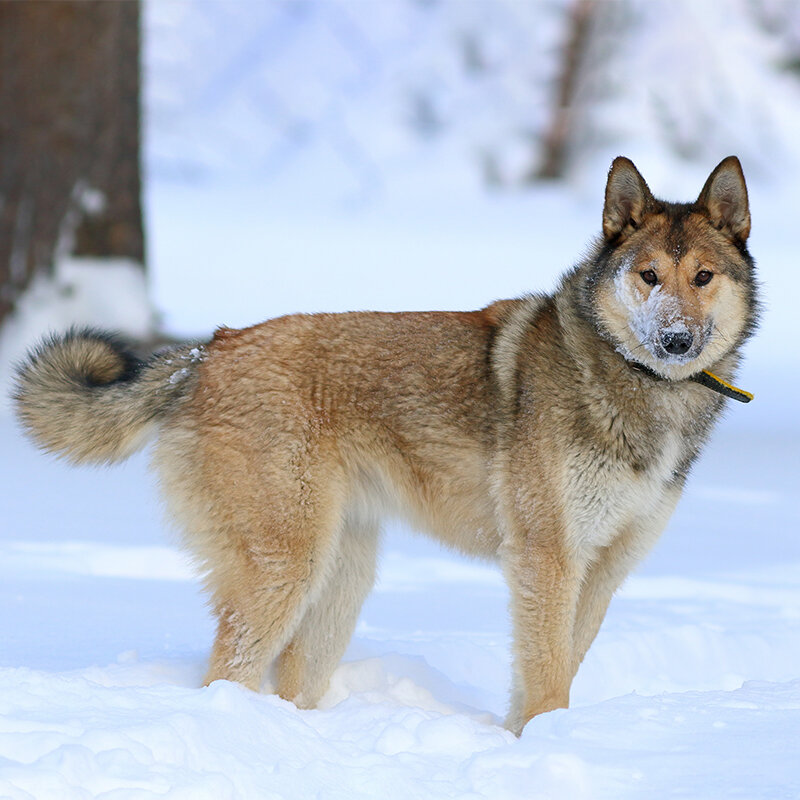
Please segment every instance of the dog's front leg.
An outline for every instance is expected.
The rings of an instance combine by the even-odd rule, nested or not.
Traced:
[[[676,489],[665,494],[661,501],[646,515],[633,520],[623,527],[610,544],[598,550],[583,580],[577,609],[574,633],[573,674],[577,671],[600,628],[614,593],[630,573],[652,548],[673,512],[681,492]]]
[[[550,536],[544,543],[524,537],[504,549],[504,566],[510,589],[514,640],[514,685],[510,710],[505,726],[518,735],[533,716],[551,710],[568,706],[570,685],[572,677],[573,631],[581,580],[581,570],[557,536]]]

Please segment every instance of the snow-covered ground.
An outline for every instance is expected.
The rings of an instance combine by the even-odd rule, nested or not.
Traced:
[[[198,582],[162,515],[146,452],[113,469],[70,468],[33,450],[0,403],[0,795],[13,800],[257,800],[453,798],[499,800],[790,798],[800,797],[800,449],[796,263],[796,176],[757,168],[745,158],[753,211],[752,247],[763,280],[766,312],[737,384],[756,394],[750,406],[731,403],[659,545],[621,589],[573,685],[572,708],[536,717],[518,740],[502,729],[510,677],[508,594],[497,568],[461,558],[395,525],[386,531],[379,581],[364,607],[355,635],[319,710],[303,712],[269,694],[257,695],[226,682],[200,687],[214,632]],[[352,190],[323,140],[279,176],[170,182],[163,175],[147,186],[151,296],[167,331],[204,337],[218,324],[240,326],[294,310],[477,308],[498,297],[551,287],[599,229],[604,170],[617,151],[615,145],[565,187],[492,194],[443,142],[394,162],[380,191]],[[656,195],[689,200],[737,140],[703,164],[666,160],[648,145],[645,130],[633,155]],[[51,319],[60,326],[76,309],[86,273],[80,269],[63,272],[58,294],[70,300]],[[128,306],[103,309],[123,326],[150,324],[126,272]],[[20,350],[30,317],[6,328],[0,356]],[[161,136],[160,158],[181,143]],[[206,132],[190,154],[215,140]],[[0,384],[9,377],[8,363],[0,363]]]

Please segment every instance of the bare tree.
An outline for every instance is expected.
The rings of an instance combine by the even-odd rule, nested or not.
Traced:
[[[59,258],[66,256],[125,257],[144,266],[144,239],[140,198],[140,3],[136,0],[109,3],[104,0],[27,0],[23,2],[0,2],[0,323],[38,271],[52,271]]]

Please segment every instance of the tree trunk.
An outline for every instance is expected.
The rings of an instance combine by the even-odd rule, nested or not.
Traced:
[[[575,119],[576,103],[582,66],[589,46],[593,18],[596,12],[597,0],[574,0],[567,13],[567,39],[563,52],[556,88],[554,105],[550,123],[542,139],[539,167],[528,176],[530,180],[557,179],[563,177],[568,160],[570,140]]]
[[[29,0],[14,2],[0,0],[0,323],[38,271],[51,271],[63,256],[124,257],[144,266],[144,240],[140,196],[140,69],[140,6],[138,0],[115,2],[104,0]]]

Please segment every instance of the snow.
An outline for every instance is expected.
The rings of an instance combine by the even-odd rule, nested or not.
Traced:
[[[463,155],[498,122],[410,154],[410,142],[386,126],[393,109],[375,86],[367,59],[324,74],[333,10],[321,25],[322,4],[301,4],[316,21],[317,61],[308,63],[298,104],[312,110],[326,81],[350,86],[348,118],[369,122],[363,140],[382,177],[365,189],[327,136],[316,137],[278,173],[259,168],[251,181],[225,165],[257,163],[263,128],[243,124],[254,108],[253,43],[288,6],[204,2],[203,25],[191,24],[192,2],[152,4],[171,38],[151,57],[149,163],[156,166],[146,196],[151,269],[147,287],[122,268],[117,289],[82,270],[32,292],[0,340],[0,379],[9,380],[9,363],[38,330],[91,320],[135,333],[152,327],[146,288],[170,333],[203,338],[217,325],[243,326],[284,312],[356,309],[476,308],[498,297],[551,288],[599,229],[604,172],[619,151],[632,155],[655,194],[683,201],[696,195],[716,162],[742,145],[753,213],[751,248],[759,264],[767,310],[736,383],[756,395],[747,407],[732,402],[687,485],[683,500],[656,549],[620,590],[573,686],[572,707],[537,717],[518,740],[501,728],[511,680],[508,593],[498,568],[462,558],[394,525],[386,531],[378,583],[365,604],[351,643],[318,710],[302,711],[268,693],[258,695],[227,682],[201,687],[215,629],[197,575],[165,521],[146,452],[113,469],[73,468],[35,451],[0,407],[0,475],[3,491],[0,556],[0,798],[44,800],[394,798],[471,799],[784,798],[800,796],[800,644],[800,436],[796,339],[796,162],[767,170],[754,115],[745,114],[761,66],[736,89],[733,116],[714,127],[717,149],[695,161],[674,161],[654,139],[652,116],[637,116],[626,141],[600,145],[569,186],[525,192],[488,193]],[[395,54],[414,41],[419,9],[388,19],[364,6],[376,41]],[[485,27],[497,44],[488,54],[504,63],[515,28],[514,3]],[[768,115],[795,122],[784,79],[773,95],[762,89]],[[444,26],[440,19],[426,28],[413,59],[421,76]],[[709,79],[731,81],[742,65],[716,45]],[[663,43],[637,56],[652,75],[628,84],[642,97],[663,53]],[[196,74],[184,65],[199,42],[220,47],[219,61],[200,61]],[[705,42],[721,11],[693,4]],[[465,120],[478,96],[440,92]],[[678,79],[662,85],[668,113],[680,112]],[[440,87],[448,87],[453,63],[440,55]],[[474,4],[470,12],[482,24],[488,5]],[[552,41],[552,17],[537,36]],[[732,33],[741,41],[741,17],[734,15]],[[380,74],[401,83],[399,67]],[[762,55],[766,44],[758,35],[751,44]],[[303,50],[292,38],[283,53]],[[454,16],[455,4],[435,4]]]

